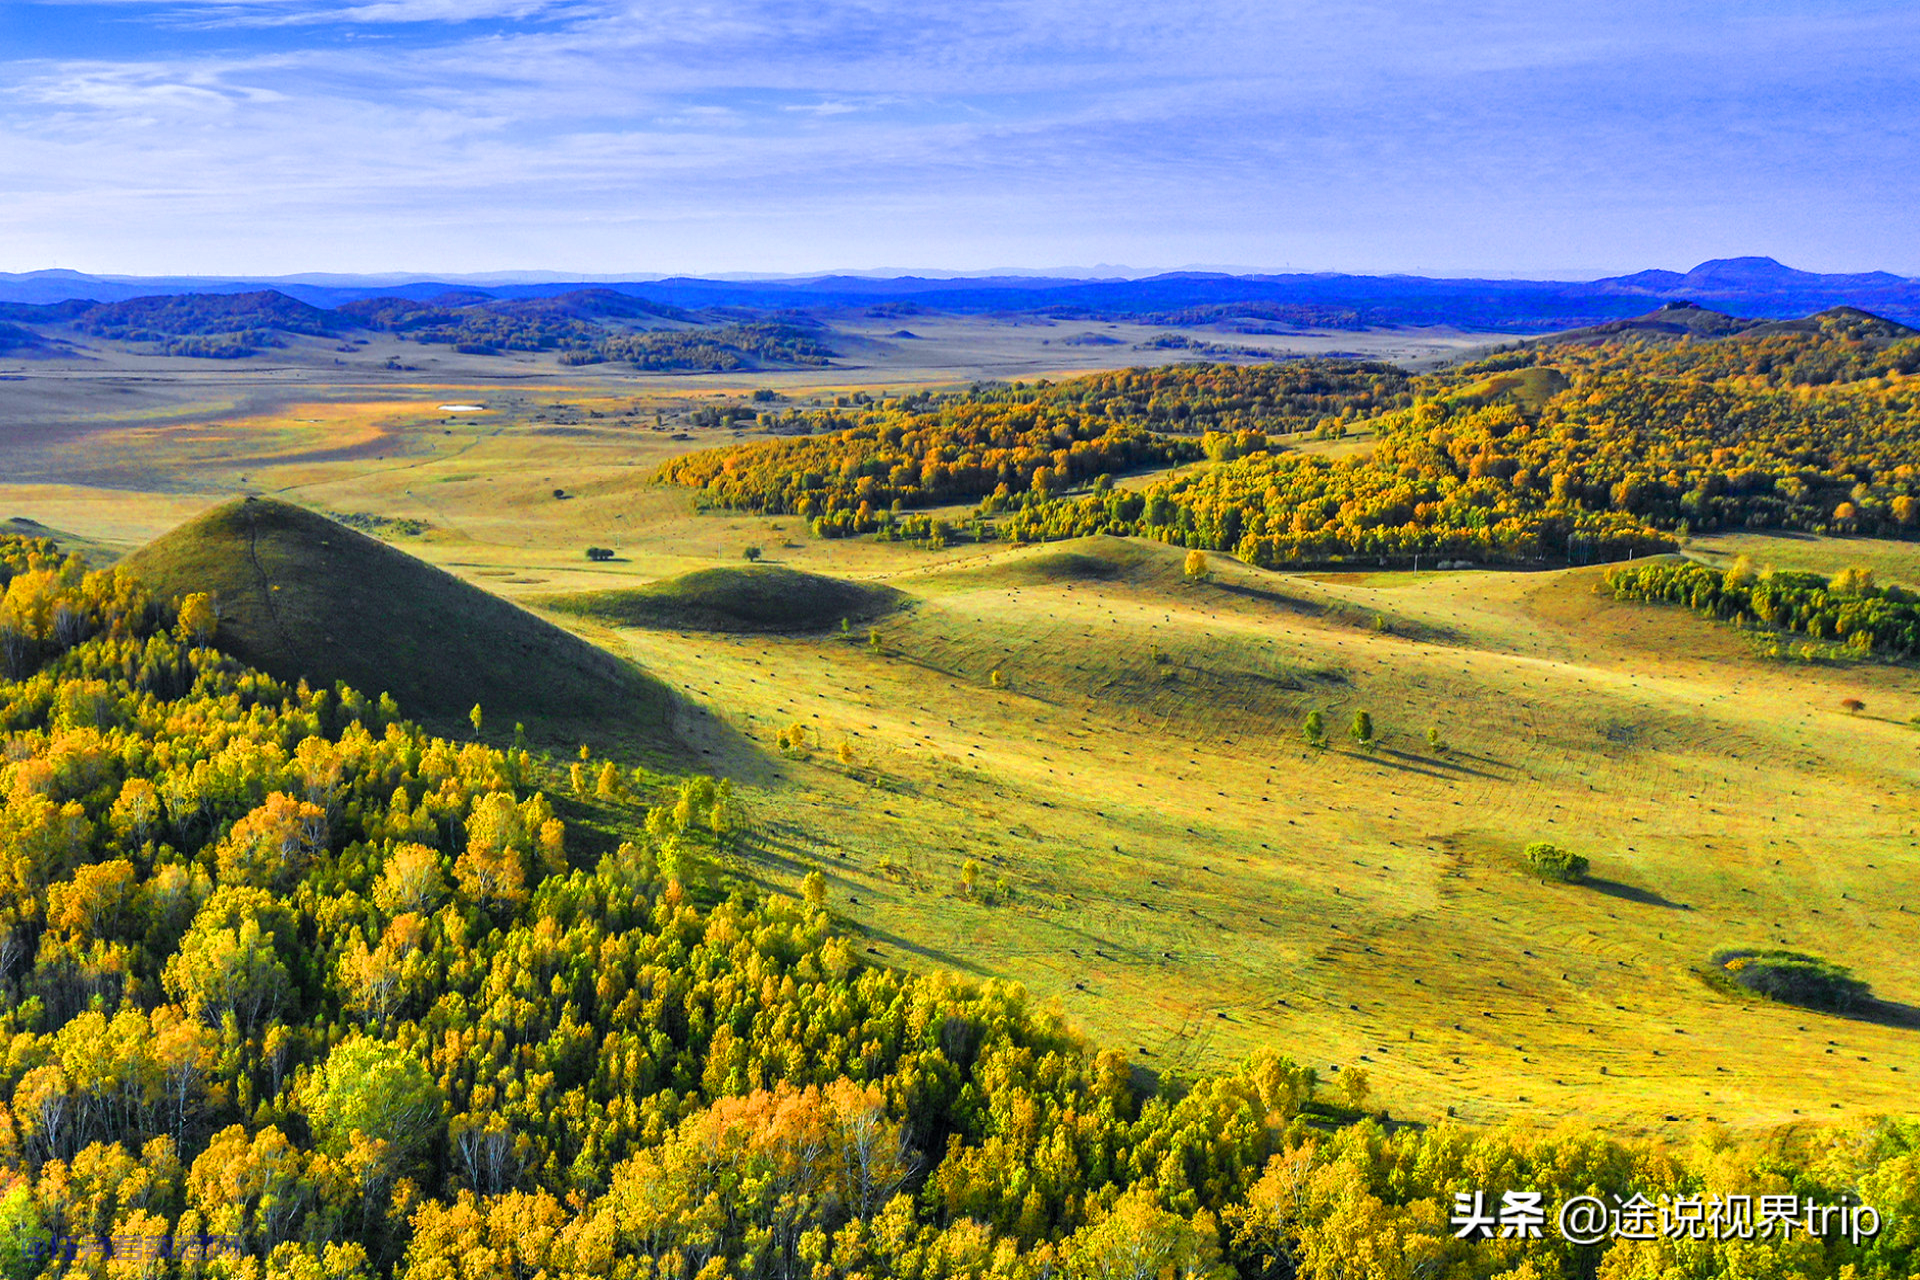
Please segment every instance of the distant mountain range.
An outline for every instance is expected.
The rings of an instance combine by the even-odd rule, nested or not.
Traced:
[[[1012,276],[946,278],[837,275],[806,279],[716,279],[684,277],[614,281],[476,276],[434,279],[382,276],[311,275],[270,279],[97,276],[62,270],[0,275],[0,303],[49,305],[80,300],[108,303],[171,295],[256,293],[267,289],[322,310],[379,297],[464,305],[559,297],[589,291],[627,295],[662,308],[763,314],[855,309],[904,316],[919,312],[1036,314],[1059,318],[1118,319],[1171,324],[1213,324],[1252,333],[1302,327],[1437,325],[1526,333],[1602,324],[1644,313],[1650,303],[1685,301],[1757,318],[1786,319],[1837,306],[1854,306],[1907,323],[1920,323],[1920,280],[1886,273],[1824,274],[1799,271],[1764,256],[1713,260],[1684,273],[1653,270],[1583,282],[1308,274],[1229,274],[1178,272],[1133,279],[1088,279]],[[15,307],[8,319],[30,320]]]

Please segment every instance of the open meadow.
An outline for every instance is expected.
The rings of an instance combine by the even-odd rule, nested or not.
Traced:
[[[0,507],[103,558],[238,493],[260,493],[350,518],[403,550],[568,627],[674,688],[685,767],[736,779],[753,825],[745,869],[787,893],[818,867],[833,911],[863,933],[870,960],[1015,980],[1149,1071],[1198,1073],[1272,1045],[1323,1074],[1365,1067],[1375,1103],[1397,1117],[1592,1122],[1623,1132],[1853,1119],[1910,1106],[1920,1064],[1920,814],[1913,803],[1920,694],[1906,665],[1771,659],[1735,630],[1676,608],[1630,605],[1596,593],[1600,569],[1273,572],[1213,552],[1200,579],[1185,574],[1180,548],[1101,536],[1028,546],[815,539],[800,518],[697,512],[686,490],[648,483],[663,460],[757,431],[693,423],[691,412],[769,387],[803,402],[859,389],[859,372],[563,381],[550,369],[537,380],[229,385],[131,415],[101,409],[21,442]],[[640,625],[553,608],[556,598],[661,583],[697,569],[741,569],[749,546],[768,564],[892,590],[870,619],[784,627]],[[1873,1016],[1844,1018],[1720,994],[1697,973],[1715,947],[1758,943],[1819,952],[1872,982]],[[1885,581],[1916,580],[1912,543],[1748,533],[1699,541],[1689,553],[1826,571],[1870,563]],[[1520,850],[1547,839],[1592,859],[1586,884],[1548,884],[1529,874]],[[595,753],[637,759],[634,732],[615,718],[590,730]],[[1378,729],[1373,747],[1353,742],[1347,726],[1364,710]],[[1330,741],[1310,747],[1301,723],[1321,710]]]

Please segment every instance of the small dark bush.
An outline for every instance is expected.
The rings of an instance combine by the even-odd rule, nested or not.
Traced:
[[[1730,948],[1717,951],[1710,957],[1717,972],[1735,984],[1773,1000],[1804,1007],[1839,1012],[1851,1011],[1870,999],[1868,984],[1853,977],[1849,969],[1809,954],[1780,949]]]
[[[1590,866],[1588,858],[1543,841],[1529,844],[1525,850],[1525,855],[1531,867],[1542,877],[1565,882],[1576,882],[1584,878]]]
[[[586,551],[587,558],[596,561],[612,560],[614,554],[613,549],[595,546],[590,546]]]

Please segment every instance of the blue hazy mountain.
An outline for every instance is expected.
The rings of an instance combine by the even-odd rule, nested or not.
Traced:
[[[1660,302],[1686,301],[1757,318],[1790,318],[1837,306],[1854,306],[1909,323],[1920,322],[1920,280],[1880,272],[1825,274],[1798,270],[1762,256],[1709,260],[1684,273],[1657,269],[1579,282],[1352,275],[1339,273],[1233,274],[1188,271],[1133,278],[1096,279],[1007,275],[973,277],[828,275],[810,278],[722,279],[693,277],[569,280],[531,273],[437,278],[335,275],[257,278],[95,276],[61,269],[0,275],[0,302],[14,323],[74,318],[77,301],[105,304],[172,295],[278,294],[312,308],[328,310],[370,298],[392,298],[478,307],[609,291],[668,308],[771,312],[860,309],[904,316],[925,312],[1043,314],[1057,317],[1130,319],[1158,323],[1357,328],[1384,325],[1448,325],[1529,333],[1601,323],[1639,315]]]

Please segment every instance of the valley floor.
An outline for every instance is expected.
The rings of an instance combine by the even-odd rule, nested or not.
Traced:
[[[1212,556],[1212,581],[1186,582],[1178,549],[1104,539],[1029,548],[959,546],[937,554],[865,540],[819,543],[792,520],[693,515],[686,495],[644,483],[659,459],[734,433],[654,431],[655,393],[555,388],[506,397],[435,385],[364,401],[332,396],[206,427],[112,425],[106,481],[53,448],[36,482],[0,485],[0,505],[110,555],[243,488],[272,492],[323,510],[420,519],[431,528],[397,544],[509,599],[646,582],[762,549],[768,561],[896,586],[912,603],[849,638],[608,629],[553,615],[679,688],[700,767],[740,779],[762,836],[752,871],[785,890],[816,864],[829,876],[831,902],[885,960],[1017,980],[1153,1070],[1197,1071],[1270,1043],[1323,1072],[1365,1067],[1378,1102],[1397,1116],[1596,1121],[1626,1131],[1715,1119],[1741,1127],[1855,1117],[1911,1107],[1920,1050],[1920,819],[1914,803],[1920,691],[1906,667],[1810,666],[1763,658],[1740,634],[1677,610],[1620,604],[1594,592],[1599,570],[1275,575]],[[1815,951],[1854,968],[1886,1003],[1877,1022],[1726,999],[1694,973],[1714,947],[1758,942]],[[1883,578],[1916,579],[1911,545],[1748,537],[1694,548],[1829,568],[1871,557]],[[1549,886],[1525,874],[1519,850],[1544,838],[1591,857],[1591,883]],[[797,722],[811,731],[807,759],[780,755],[773,734]],[[1345,726],[1364,708],[1382,732],[1375,752],[1350,743]],[[1324,711],[1333,745],[1311,750],[1299,727],[1310,708]],[[590,542],[617,549],[605,564],[583,560]],[[474,397],[482,414],[441,412]]]

